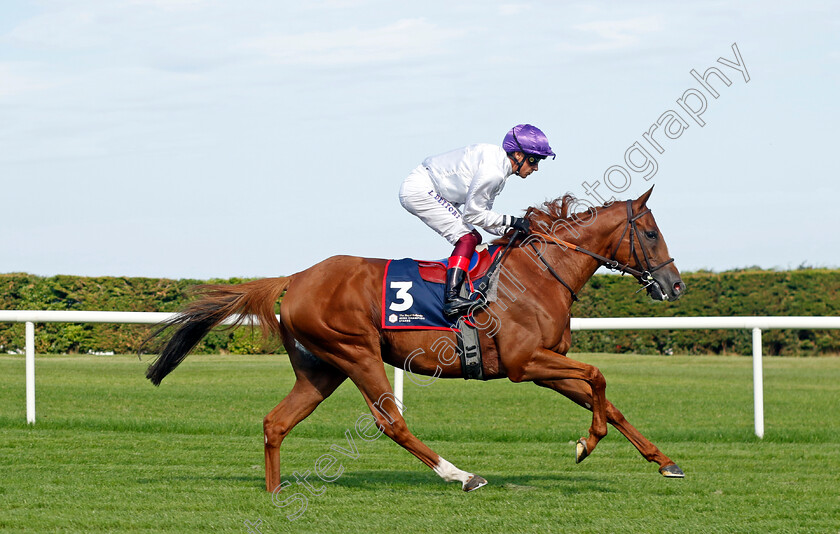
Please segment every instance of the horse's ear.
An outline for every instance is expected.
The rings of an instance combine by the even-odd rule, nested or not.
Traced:
[[[634,203],[638,206],[645,206],[647,201],[652,193],[653,189],[654,186],[651,186],[651,187],[647,192],[643,193],[640,197],[636,199]]]

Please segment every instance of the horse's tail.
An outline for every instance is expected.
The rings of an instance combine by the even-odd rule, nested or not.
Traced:
[[[172,327],[176,328],[157,358],[147,371],[145,376],[156,386],[185,359],[188,354],[209,331],[229,317],[236,316],[232,327],[238,326],[250,315],[257,316],[264,338],[274,334],[280,335],[281,328],[274,311],[275,303],[287,288],[291,279],[287,277],[262,279],[235,285],[206,285],[198,288],[199,299],[190,304],[175,317],[167,321],[150,335],[143,345]]]

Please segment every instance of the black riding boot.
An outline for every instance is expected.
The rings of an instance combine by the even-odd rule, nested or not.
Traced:
[[[457,317],[463,315],[475,302],[460,296],[461,289],[465,280],[466,274],[464,270],[456,267],[447,269],[444,293],[444,302],[443,311],[444,315],[451,317]]]

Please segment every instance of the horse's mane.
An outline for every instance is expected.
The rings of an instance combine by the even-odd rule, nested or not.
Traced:
[[[577,203],[577,198],[569,192],[560,197],[546,201],[540,205],[529,207],[526,211],[524,217],[529,220],[532,231],[547,232],[557,220],[568,220],[571,222],[574,215],[569,213],[569,207]],[[499,238],[494,240],[492,244],[507,244],[514,232],[511,230]]]
[[[539,206],[529,207],[526,211],[525,216],[530,222],[532,226],[539,223],[547,224],[550,227],[555,221],[563,219],[570,219],[569,207],[577,201],[576,197],[569,193],[564,195],[553,200],[547,201]]]

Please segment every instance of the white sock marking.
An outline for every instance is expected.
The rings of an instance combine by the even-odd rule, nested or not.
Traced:
[[[458,481],[464,484],[473,476],[473,474],[460,470],[452,464],[441,457],[440,458],[438,465],[433,468],[438,475],[446,481]]]

